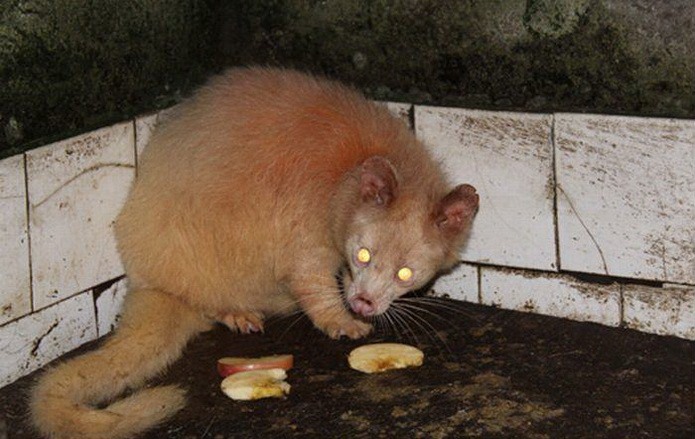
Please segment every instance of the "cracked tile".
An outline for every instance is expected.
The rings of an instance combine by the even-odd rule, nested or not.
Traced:
[[[623,289],[624,311],[624,321],[627,327],[641,331],[663,335],[670,335],[688,339],[695,340],[695,287],[677,287],[653,288],[640,285],[625,285]]]
[[[568,270],[680,283],[695,283],[695,121],[590,115],[561,114],[556,116],[555,126],[558,191],[558,221],[561,268]]]
[[[462,254],[463,260],[515,267],[556,270],[556,259],[553,206],[554,200],[551,134],[551,115],[498,112],[415,106],[415,133],[431,148],[454,183],[473,183],[480,195],[480,209],[472,229],[469,244]]]
[[[24,155],[18,155],[0,161],[0,242],[2,246],[0,253],[0,325],[30,312],[31,304],[28,231],[27,226],[24,162]]]
[[[112,228],[135,174],[134,161],[134,141],[133,122],[116,125],[30,151],[26,154],[27,162],[34,309],[40,309],[71,295],[122,275],[123,269],[117,252]]]
[[[39,368],[63,354],[89,341],[96,338],[96,327],[94,317],[94,305],[91,292],[87,292],[76,296],[10,323],[0,328],[0,387],[10,383],[19,378]]]
[[[568,276],[551,273],[530,273],[525,271],[482,267],[481,272],[481,296],[483,304],[514,310],[548,315],[580,321],[594,322],[617,327],[620,323],[620,293],[618,284],[606,285],[583,282]]]
[[[460,264],[452,272],[438,278],[433,287],[434,294],[439,297],[446,297],[463,301],[477,303],[479,302],[478,279],[478,270],[477,266],[466,264]]]

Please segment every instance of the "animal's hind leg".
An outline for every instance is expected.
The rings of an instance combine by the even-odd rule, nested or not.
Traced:
[[[263,314],[257,312],[247,311],[233,311],[220,316],[219,320],[234,332],[239,332],[247,334],[264,331]]]

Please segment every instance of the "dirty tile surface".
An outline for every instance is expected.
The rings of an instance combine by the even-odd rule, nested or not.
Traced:
[[[30,312],[31,308],[29,253],[25,188],[24,159],[22,155],[0,160],[0,314],[0,325]]]
[[[411,112],[413,108],[411,104],[395,102],[381,102],[385,104],[392,114],[402,120],[406,125],[412,129],[411,118]]]
[[[515,267],[556,270],[553,204],[554,203],[552,149],[550,139],[552,115],[543,115],[495,112],[415,106],[415,120],[416,134],[429,146],[455,184],[469,183],[475,186],[480,196],[480,208],[472,229],[469,243],[462,255],[462,260]]]
[[[562,269],[670,282],[695,284],[695,121],[560,114],[556,116],[555,128],[558,192],[557,196],[560,255]]]
[[[483,267],[481,271],[481,295],[482,303],[507,309],[537,313],[576,320],[594,322],[617,327],[620,323],[620,293],[618,284],[609,285],[593,284],[580,281],[568,276],[549,273],[530,273],[517,270],[500,269]]]
[[[468,302],[479,303],[478,270],[476,266],[468,264],[458,264],[451,272],[439,277],[432,288],[435,296],[444,297]]]
[[[30,217],[34,307],[38,309],[81,291],[123,274],[123,270],[116,248],[113,232],[113,223],[124,201],[131,182],[135,175],[133,122],[117,125],[34,150],[27,153],[27,167]]]
[[[97,334],[94,316],[94,305],[91,293],[83,293],[1,327],[0,334],[0,386],[7,384],[26,374],[35,370],[59,356],[87,342],[95,339]]]
[[[695,341],[695,287],[677,287],[655,288],[639,285],[627,285],[623,287],[624,309],[624,321],[627,326],[641,331],[663,335],[673,335]]]
[[[362,341],[331,341],[316,331],[304,320],[288,329],[291,319],[270,322],[264,335],[237,335],[219,327],[195,340],[158,383],[178,383],[189,390],[189,404],[170,421],[142,436],[146,439],[239,438],[464,438],[627,438],[682,439],[695,435],[695,385],[692,380],[695,343],[619,329],[461,303],[461,309],[452,315],[442,314],[446,322],[421,314],[433,327],[428,334],[418,333],[418,340],[381,333]],[[287,373],[292,392],[287,398],[246,402],[231,401],[221,393],[214,363],[222,356],[257,356],[290,352],[295,355],[295,367]],[[363,343],[393,339],[417,345],[425,351],[425,364],[419,368],[368,375],[349,369],[345,358],[351,349]],[[0,420],[5,422],[11,439],[36,438],[26,423],[24,402],[32,376],[0,390]]]
[[[122,305],[127,291],[127,280],[123,278],[108,286],[105,290],[98,289],[94,289],[98,335],[100,338],[112,331],[116,326],[120,318]]]
[[[136,150],[137,156],[140,156],[150,139],[158,122],[159,114],[151,114],[149,115],[141,116],[135,119],[135,128]]]

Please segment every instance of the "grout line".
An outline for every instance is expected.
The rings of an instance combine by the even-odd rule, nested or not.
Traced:
[[[29,285],[30,305],[31,313],[35,312],[34,299],[34,286],[32,254],[31,223],[29,192],[28,177],[27,157],[26,153],[22,153],[23,159],[23,167],[25,182],[24,180],[25,192],[25,216],[27,232],[27,240],[29,275]]]
[[[76,292],[57,301],[43,307],[37,309],[32,312],[32,314],[38,313],[42,311],[58,304],[65,301],[73,298],[81,294],[90,293],[94,296],[94,289],[99,287],[110,282],[116,282],[120,280],[126,276],[124,274],[120,274],[112,279],[92,286],[81,291]],[[16,319],[10,321],[14,322],[30,314],[26,314]]]
[[[478,304],[483,304],[482,295],[482,268],[481,264],[476,266],[477,270],[477,278],[478,292],[477,290],[478,296]]]
[[[556,129],[556,118],[554,112],[551,116],[550,135],[549,139],[551,147],[552,184],[553,186],[553,224],[554,228],[555,260],[556,265],[555,269],[558,273],[561,269],[561,264],[559,223],[558,200],[558,184],[557,153],[556,149],[557,147],[555,127]]]
[[[96,287],[92,287],[88,292],[91,296],[92,301],[93,305],[94,322],[96,334],[97,339],[100,336],[99,331],[99,318],[98,313],[97,300]]]
[[[624,285],[620,284],[622,285],[619,285],[619,327],[627,327],[626,325],[624,313],[625,304],[624,303]]]
[[[411,103],[408,112],[408,119],[411,131],[415,134],[415,105]]]
[[[72,294],[68,296],[50,304],[37,309],[33,309],[33,303],[32,306],[32,312],[23,315],[15,318],[4,323],[0,327],[0,328],[8,325],[35,314],[37,314],[43,311],[82,294],[91,293],[94,299],[94,290],[99,288],[105,285],[110,283],[112,284],[121,280],[125,278],[125,275],[120,275],[108,281],[107,281],[78,292]],[[95,304],[95,310],[96,308],[96,302]]]
[[[460,261],[462,262],[471,265],[500,270],[524,272],[530,274],[539,275],[569,276],[586,283],[597,284],[609,284],[616,283],[621,284],[640,285],[655,288],[663,288],[667,282],[660,280],[656,280],[633,278],[623,277],[612,275],[608,275],[601,273],[591,273],[568,270],[552,271],[545,269],[534,268],[504,265],[497,265],[490,263],[471,261]],[[669,282],[667,284],[689,287],[693,285],[683,283],[681,284]]]
[[[135,174],[136,179],[139,172],[138,149],[137,147],[138,143],[138,135],[137,118],[133,118],[132,122],[133,126],[133,152],[134,158]]]
[[[75,298],[77,296],[90,292],[90,290],[85,290],[71,295],[58,301],[51,304],[35,310],[30,313],[17,317],[2,324],[0,328],[2,328],[26,318],[39,314],[41,312],[68,300]]]

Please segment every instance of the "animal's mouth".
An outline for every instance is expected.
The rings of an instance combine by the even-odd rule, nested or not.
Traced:
[[[346,308],[361,319],[369,318],[377,314],[377,307],[373,304],[371,300],[365,298],[358,295],[352,290],[353,280],[353,274],[349,265],[350,264],[345,264],[339,271],[336,277],[338,282],[338,285],[342,294],[343,302]]]

